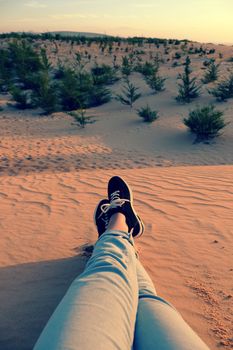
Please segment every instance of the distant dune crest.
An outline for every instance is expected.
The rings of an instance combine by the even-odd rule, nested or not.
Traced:
[[[93,37],[97,37],[110,36],[102,33],[80,32],[70,31],[55,31],[53,32],[47,32],[50,34],[54,35],[58,34],[62,36],[80,36]]]

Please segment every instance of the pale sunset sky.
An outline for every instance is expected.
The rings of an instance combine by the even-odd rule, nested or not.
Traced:
[[[233,0],[114,0],[79,0],[75,1],[55,0],[0,0],[0,32],[23,31],[43,32],[48,31],[69,31],[92,32],[114,35],[127,36],[147,36],[165,38],[187,39],[204,42],[233,43]]]

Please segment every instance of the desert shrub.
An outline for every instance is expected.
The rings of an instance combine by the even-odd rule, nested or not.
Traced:
[[[159,75],[159,62],[158,60],[153,64],[146,62],[144,66],[146,68],[144,73],[144,77],[146,82],[154,92],[155,93],[164,90],[164,83],[166,79],[160,76]]]
[[[176,52],[173,58],[176,59],[180,59],[182,55],[181,54],[180,52]]]
[[[49,114],[54,112],[58,110],[58,101],[57,90],[55,85],[50,78],[48,72],[44,71],[41,71],[37,76],[38,87],[33,91],[32,96],[32,101],[34,106],[36,107],[40,107],[44,110],[46,114]]]
[[[91,69],[92,76],[94,84],[97,85],[101,85],[105,84],[108,85],[112,84],[119,79],[116,74],[116,72],[111,66],[104,64],[100,65],[97,65]]]
[[[209,93],[216,97],[217,100],[221,102],[224,101],[228,100],[229,98],[233,98],[233,73],[230,73],[229,77],[222,81],[218,83],[218,85],[214,88],[210,90],[209,89]]]
[[[128,76],[131,74],[132,70],[132,66],[127,56],[123,56],[122,59],[122,65],[121,70],[123,75]]]
[[[14,86],[12,86],[10,90],[10,92],[14,101],[16,102],[15,107],[19,109],[26,109],[31,107],[31,105],[29,101],[29,93],[24,91],[18,87]]]
[[[183,74],[179,74],[178,78],[183,82],[179,84],[178,83],[179,89],[178,95],[175,99],[179,102],[184,102],[189,103],[193,99],[198,97],[200,93],[200,88],[201,87],[196,84],[196,79],[195,77],[191,78],[190,76],[192,71],[190,67],[191,61],[189,57],[187,55],[185,63],[184,72]]]
[[[111,99],[111,94],[110,90],[103,86],[99,84],[95,85],[93,80],[92,75],[84,71],[76,73],[70,69],[64,69],[64,75],[61,80],[59,89],[61,101],[62,106],[64,110],[75,110],[75,109],[91,107],[100,105],[110,101]]]
[[[0,92],[2,92],[7,91],[11,81],[12,76],[11,72],[9,59],[8,55],[8,51],[4,49],[0,49]]]
[[[213,60],[211,60],[207,59],[209,60],[204,60],[203,63],[204,68],[205,67],[209,67],[211,63]]]
[[[209,54],[214,54],[216,50],[215,49],[211,49],[206,53]]]
[[[86,110],[84,109],[78,109],[80,110],[73,111],[69,113],[74,119],[77,124],[80,128],[84,128],[87,124],[91,124],[96,122],[97,121],[93,119],[93,116],[86,116]]]
[[[172,64],[173,69],[174,68],[178,66],[179,65],[177,61],[174,61]]]
[[[76,70],[78,73],[82,73],[87,63],[87,62],[83,60],[83,54],[79,52],[77,53],[75,53],[76,58],[75,62],[75,66]]]
[[[23,40],[22,41],[14,40],[13,42],[9,43],[9,58],[11,63],[11,67],[17,77],[19,78],[20,82],[24,83],[25,78],[29,73],[33,72],[37,72],[43,68],[43,64],[42,64],[40,55],[39,55],[27,41]]]
[[[152,111],[148,104],[146,107],[143,107],[137,110],[138,115],[145,120],[143,121],[146,122],[150,123],[156,120],[159,116],[157,111]]]
[[[156,74],[154,74],[154,75],[146,77],[145,80],[146,82],[154,92],[155,93],[160,92],[158,91],[162,91],[166,88],[164,88],[164,83],[166,79]]]
[[[215,106],[211,105],[208,105],[203,107],[198,107],[190,112],[188,118],[184,118],[183,122],[190,130],[190,131],[196,135],[196,142],[207,140],[215,137],[219,135],[219,131],[224,128],[226,124],[223,117],[223,112],[215,109]]]
[[[71,69],[68,68],[64,70],[64,75],[61,81],[59,91],[62,107],[65,110],[74,110],[88,105],[88,99],[90,90],[93,86],[92,81],[90,75],[86,74],[77,76],[77,74]]]
[[[204,76],[202,80],[202,81],[204,84],[208,84],[209,83],[217,80],[218,78],[218,76],[219,64],[215,64],[215,61],[213,60],[211,60],[210,64],[209,64]]]
[[[40,53],[40,57],[42,66],[42,69],[48,71],[50,70],[52,65],[51,64],[49,61],[48,57],[47,56],[46,50],[43,48],[42,48]]]
[[[60,80],[60,79],[64,78],[66,68],[65,67],[60,61],[58,64],[58,65],[55,70],[54,75],[54,79]]]
[[[139,88],[135,86],[130,82],[128,78],[126,79],[125,80],[125,84],[123,87],[123,92],[122,90],[123,95],[118,94],[116,97],[116,99],[125,105],[129,105],[132,108],[134,102],[141,97],[141,93],[138,92]]]
[[[112,97],[110,90],[103,86],[97,85],[93,85],[92,89],[90,91],[87,104],[87,107],[93,107],[101,105],[106,103],[110,101]]]
[[[144,77],[152,76],[152,75],[156,74],[159,68],[158,64],[156,64],[146,61],[145,63],[137,66],[137,71],[138,71],[142,74],[143,74]]]
[[[24,78],[20,80],[20,83],[23,84],[23,89],[28,90],[30,90],[35,91],[39,89],[39,84],[38,75],[40,74],[40,70],[39,72],[29,72],[26,74],[25,74]]]

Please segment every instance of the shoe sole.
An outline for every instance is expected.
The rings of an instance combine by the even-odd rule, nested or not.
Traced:
[[[98,232],[98,226],[96,220],[96,216],[97,210],[99,206],[100,205],[98,204],[95,209],[94,211],[93,218],[94,223],[97,229]],[[100,200],[99,204],[100,202],[101,202]]]

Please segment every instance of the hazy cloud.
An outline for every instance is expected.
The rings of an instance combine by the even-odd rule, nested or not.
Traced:
[[[50,15],[49,17],[56,20],[72,19],[79,18],[84,18],[82,19],[91,18],[98,18],[98,16],[94,14],[88,14],[78,13],[74,13],[72,14],[58,14]]]
[[[32,0],[24,4],[25,6],[33,8],[46,8],[47,6],[46,4],[42,3],[39,2],[35,0]]]
[[[139,4],[140,3],[133,5],[138,8],[152,8],[158,6],[157,4],[153,3],[141,3]]]

